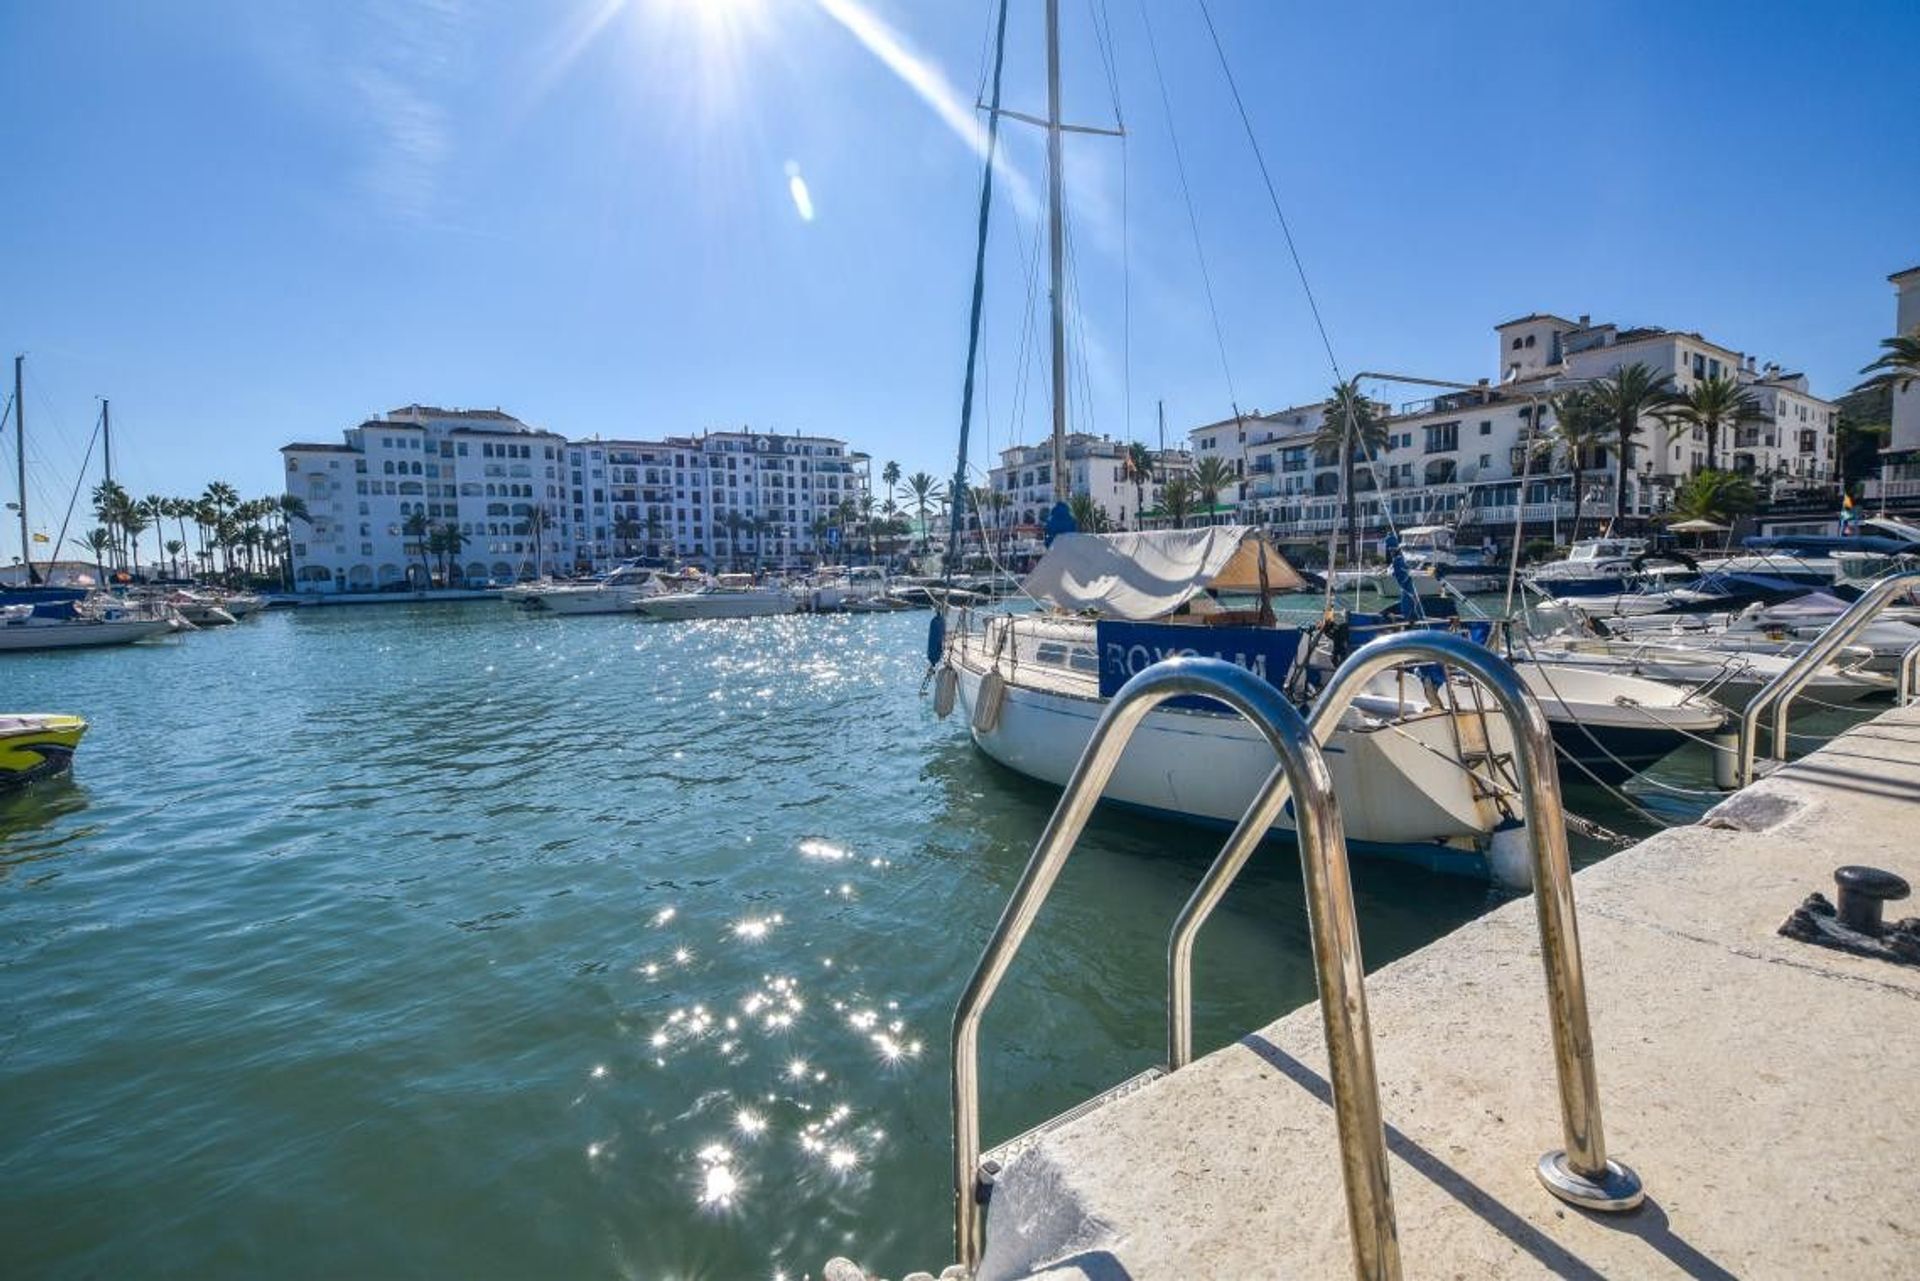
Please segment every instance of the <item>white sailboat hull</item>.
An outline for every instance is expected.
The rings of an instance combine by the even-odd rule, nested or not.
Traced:
[[[1478,846],[1503,819],[1495,805],[1476,794],[1476,785],[1453,760],[1452,730],[1446,713],[1437,713],[1389,727],[1338,730],[1325,750],[1350,841],[1383,846],[1445,846],[1434,861],[1479,860]],[[1239,820],[1275,764],[1274,751],[1257,730],[1237,716],[1162,708],[1148,715],[1129,742],[1103,798],[1177,817],[1231,824]],[[987,756],[1025,776],[1062,786],[1080,757],[1105,706],[1104,700],[1008,683],[997,721],[988,729],[971,728],[974,741]],[[984,671],[964,661],[956,664],[958,705],[972,727]],[[1496,753],[1511,750],[1503,720],[1489,717]],[[1291,831],[1290,817],[1275,826]]]
[[[29,651],[110,646],[137,642],[172,630],[171,624],[165,619],[137,619],[10,623],[0,627],[0,651]]]

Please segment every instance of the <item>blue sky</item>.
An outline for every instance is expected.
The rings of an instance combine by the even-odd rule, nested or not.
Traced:
[[[218,476],[253,494],[278,486],[280,443],[331,439],[366,415],[412,401],[503,408],[570,435],[653,435],[735,425],[831,432],[911,469],[952,472],[979,166],[965,134],[982,69],[987,0],[476,0],[28,2],[0,6],[0,346],[28,353],[35,507],[63,506],[101,395],[114,399],[118,472],[136,492],[191,492]],[[1536,309],[1685,328],[1809,372],[1819,393],[1843,391],[1893,322],[1887,273],[1920,262],[1920,178],[1911,143],[1920,7],[1912,4],[1306,4],[1210,0],[1343,365],[1473,378],[1492,374],[1491,324]],[[1316,398],[1331,378],[1199,14],[1191,0],[1064,0],[1067,115],[1111,124],[1115,107],[1092,26],[1104,14],[1129,142],[1077,137],[1068,146],[1077,296],[1075,425],[1152,439],[1155,400],[1165,399],[1170,434],[1225,413]],[[1046,430],[1044,371],[1018,376],[1041,149],[1029,130],[1009,125],[1012,168],[989,256],[986,395],[973,457]],[[1043,110],[1040,0],[1013,0],[1006,103]],[[1227,350],[1223,372],[1155,78],[1146,18],[1164,70]]]

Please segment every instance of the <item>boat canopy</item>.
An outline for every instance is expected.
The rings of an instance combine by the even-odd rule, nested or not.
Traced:
[[[1105,618],[1141,621],[1167,616],[1206,590],[1253,593],[1303,590],[1307,584],[1273,546],[1252,526],[1240,525],[1099,535],[1073,533],[1058,536],[1022,585],[1028,595],[1074,613],[1093,613]]]

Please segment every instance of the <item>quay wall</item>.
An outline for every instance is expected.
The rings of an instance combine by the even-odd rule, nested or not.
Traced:
[[[1832,895],[1835,866],[1867,863],[1920,883],[1920,708],[1893,709],[1723,802],[1698,825],[1668,830],[1577,875],[1575,885],[1608,1152],[1642,1176],[1647,1202],[1627,1215],[1586,1214],[1556,1201],[1536,1180],[1534,1164],[1562,1140],[1533,903],[1520,898],[1371,976],[1367,983],[1403,1261],[1407,1277],[1911,1275],[1920,1258],[1920,1105],[1920,970],[1789,941],[1777,929],[1810,892]],[[981,1278],[1331,1277],[1353,1274],[1319,1012],[1311,1005],[1053,1133],[1003,1171],[994,1190]],[[1913,901],[1888,904],[1888,920],[1920,913]],[[1206,1001],[1203,935],[1196,1001]]]

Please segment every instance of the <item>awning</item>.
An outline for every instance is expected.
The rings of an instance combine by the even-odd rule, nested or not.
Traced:
[[[1302,590],[1306,583],[1253,526],[1238,525],[1100,535],[1070,534],[1058,536],[1023,584],[1025,593],[1070,612],[1139,621],[1166,616],[1205,590],[1259,593],[1263,580],[1268,591]]]

